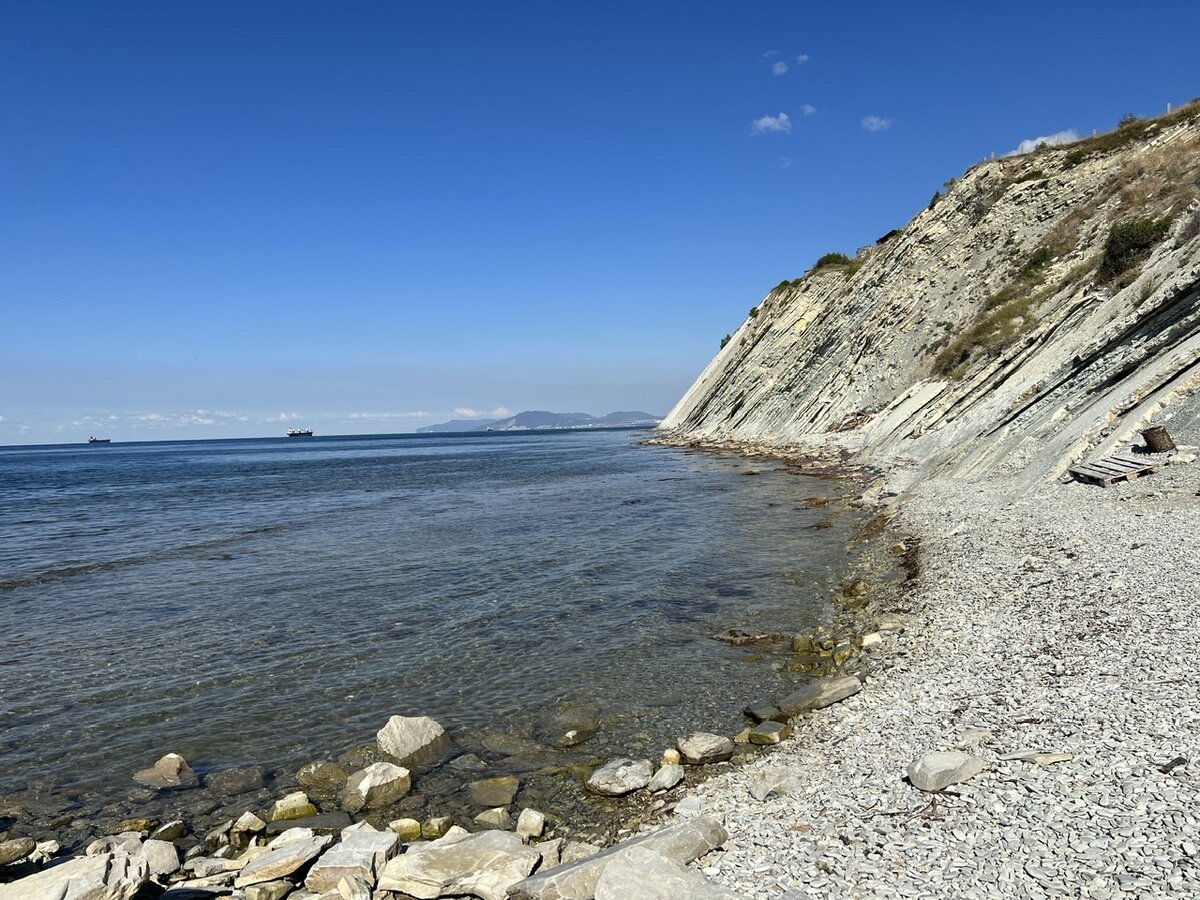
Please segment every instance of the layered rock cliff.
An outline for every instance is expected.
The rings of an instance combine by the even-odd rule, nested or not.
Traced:
[[[883,465],[900,486],[935,471],[971,478],[993,470],[1020,472],[1028,485],[1058,475],[1076,459],[1095,456],[1118,445],[1200,384],[1200,100],[1170,115],[1126,124],[1108,135],[975,165],[907,225],[850,259],[834,257],[770,292],[730,338],[660,426],[668,440],[728,439],[839,453],[846,459]]]

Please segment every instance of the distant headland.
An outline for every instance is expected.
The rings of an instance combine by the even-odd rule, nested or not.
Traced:
[[[560,413],[545,411],[525,411],[503,419],[468,418],[417,428],[418,433],[509,431],[544,429],[585,429],[646,426],[653,427],[661,421],[662,417],[639,411],[618,411],[599,417],[584,413]]]

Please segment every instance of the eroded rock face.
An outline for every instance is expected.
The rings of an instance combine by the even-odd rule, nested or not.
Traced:
[[[653,774],[653,767],[649,760],[633,760],[621,758],[611,761],[593,772],[586,782],[586,786],[589,791],[606,796],[621,796],[645,787],[649,784]]]
[[[939,470],[967,477],[999,467],[1018,469],[1030,485],[1054,477],[1080,456],[1101,456],[1135,434],[1149,416],[1184,395],[1179,388],[1200,344],[1200,238],[1190,226],[1195,209],[1169,211],[1159,197],[1175,184],[1195,181],[1200,126],[1195,110],[1154,130],[1153,137],[1094,152],[1082,144],[980,163],[961,176],[943,198],[856,260],[856,267],[825,267],[774,288],[730,338],[660,426],[665,435],[697,441],[737,441],[821,451],[882,465],[901,463],[889,477],[899,489]],[[1119,194],[1122,217],[1172,218],[1172,225],[1128,282],[1102,282],[1096,274]],[[1006,288],[1028,302],[989,324],[987,317],[1003,308]],[[1174,155],[1187,172],[1157,175]],[[1088,153],[1085,163],[1075,165],[1070,154]]]

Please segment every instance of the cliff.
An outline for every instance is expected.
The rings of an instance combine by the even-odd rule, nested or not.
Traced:
[[[1072,461],[1106,452],[1194,391],[1200,380],[1200,103],[1196,100],[1171,115],[1133,122],[1096,138],[975,165],[907,225],[849,260],[832,255],[800,278],[774,288],[732,335],[660,426],[665,440],[730,440],[836,453],[846,460],[881,465],[899,487],[935,471],[969,479],[994,470],[1019,473],[1027,485],[1061,474]]]

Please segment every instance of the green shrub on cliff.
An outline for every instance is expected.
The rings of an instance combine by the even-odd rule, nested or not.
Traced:
[[[1113,225],[1106,241],[1097,275],[1101,282],[1108,282],[1145,260],[1155,245],[1164,238],[1170,226],[1170,218],[1158,220],[1147,217],[1119,221]]]
[[[852,260],[844,254],[839,252],[831,252],[823,255],[817,260],[813,267],[814,271],[827,267],[836,266],[845,266],[851,264]]]

